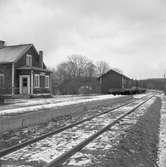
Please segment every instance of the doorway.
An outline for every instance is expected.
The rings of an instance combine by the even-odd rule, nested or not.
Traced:
[[[19,84],[20,94],[21,94],[25,95],[30,94],[30,76],[28,75],[21,75],[19,79]]]

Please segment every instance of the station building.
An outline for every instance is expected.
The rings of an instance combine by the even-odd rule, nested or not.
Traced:
[[[52,87],[51,83],[52,77],[52,71],[48,70],[44,62],[43,61],[43,51],[37,51],[33,44],[9,45],[11,46],[6,45],[4,41],[0,41],[0,94],[7,95],[15,96],[16,95],[28,95],[51,94],[52,92]]]

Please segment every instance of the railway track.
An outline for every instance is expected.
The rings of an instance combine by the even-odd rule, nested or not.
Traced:
[[[79,132],[79,129],[85,128],[86,129],[85,127],[90,125],[92,129],[93,133],[87,133],[86,138],[83,138],[82,141],[76,144],[74,143],[71,148],[66,151],[66,149],[62,155],[55,156],[57,157],[55,158],[53,157],[54,160],[46,165],[48,167],[55,166],[59,166],[69,158],[88,144],[93,140],[102,134],[110,128],[116,124],[128,115],[132,113],[141,106],[153,97],[153,96],[144,97],[138,100],[139,101],[143,100],[143,102],[138,102],[132,101],[105,111],[103,112],[82,120],[73,124],[64,127],[54,131],[41,136],[26,142],[17,145],[4,150],[0,151],[0,157],[3,159],[2,157],[11,155],[7,155],[13,153],[14,152],[27,146],[31,144],[31,148],[33,148],[33,144],[40,141],[53,135],[54,136],[53,141],[56,137],[56,135],[63,133],[65,134],[63,134],[57,137],[57,138],[61,138],[65,137],[66,130],[73,130],[75,127]],[[130,105],[134,103],[139,103],[127,111],[126,109],[125,114],[123,110],[119,112],[117,110],[123,107]],[[106,115],[108,114],[112,116],[113,117],[117,116],[111,120],[109,119],[111,118]],[[1,162],[1,163],[6,162],[5,157]],[[72,136],[75,132],[75,129],[72,134]],[[48,143],[44,141],[43,141],[43,143]],[[55,146],[58,146],[57,142]],[[40,147],[43,144],[39,144]],[[16,158],[18,152],[16,152]],[[77,129],[78,125],[80,127]],[[96,127],[97,125],[97,128],[93,128]],[[23,157],[25,156],[20,156]]]

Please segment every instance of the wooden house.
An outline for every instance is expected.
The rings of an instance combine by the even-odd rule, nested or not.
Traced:
[[[33,44],[27,44],[15,45],[7,46],[4,41],[0,41],[0,94],[10,95],[14,96],[15,95],[32,95],[47,94],[51,94],[52,88],[51,82],[52,78],[51,76],[52,72],[48,70],[44,62],[43,61],[43,51],[37,51]]]

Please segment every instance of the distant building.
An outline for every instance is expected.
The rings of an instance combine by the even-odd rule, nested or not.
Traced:
[[[126,76],[119,72],[112,69],[110,70],[99,77],[98,79],[100,83],[101,93],[109,93],[110,91],[120,89],[131,88],[132,84],[132,80]]]
[[[43,61],[43,51],[41,51],[37,52],[37,51],[33,44],[28,44],[16,45],[6,46],[4,41],[0,41],[0,94],[15,95],[21,94],[22,95],[30,95],[47,94],[51,94],[52,87],[51,82],[52,78],[51,77],[51,71],[49,71]]]

